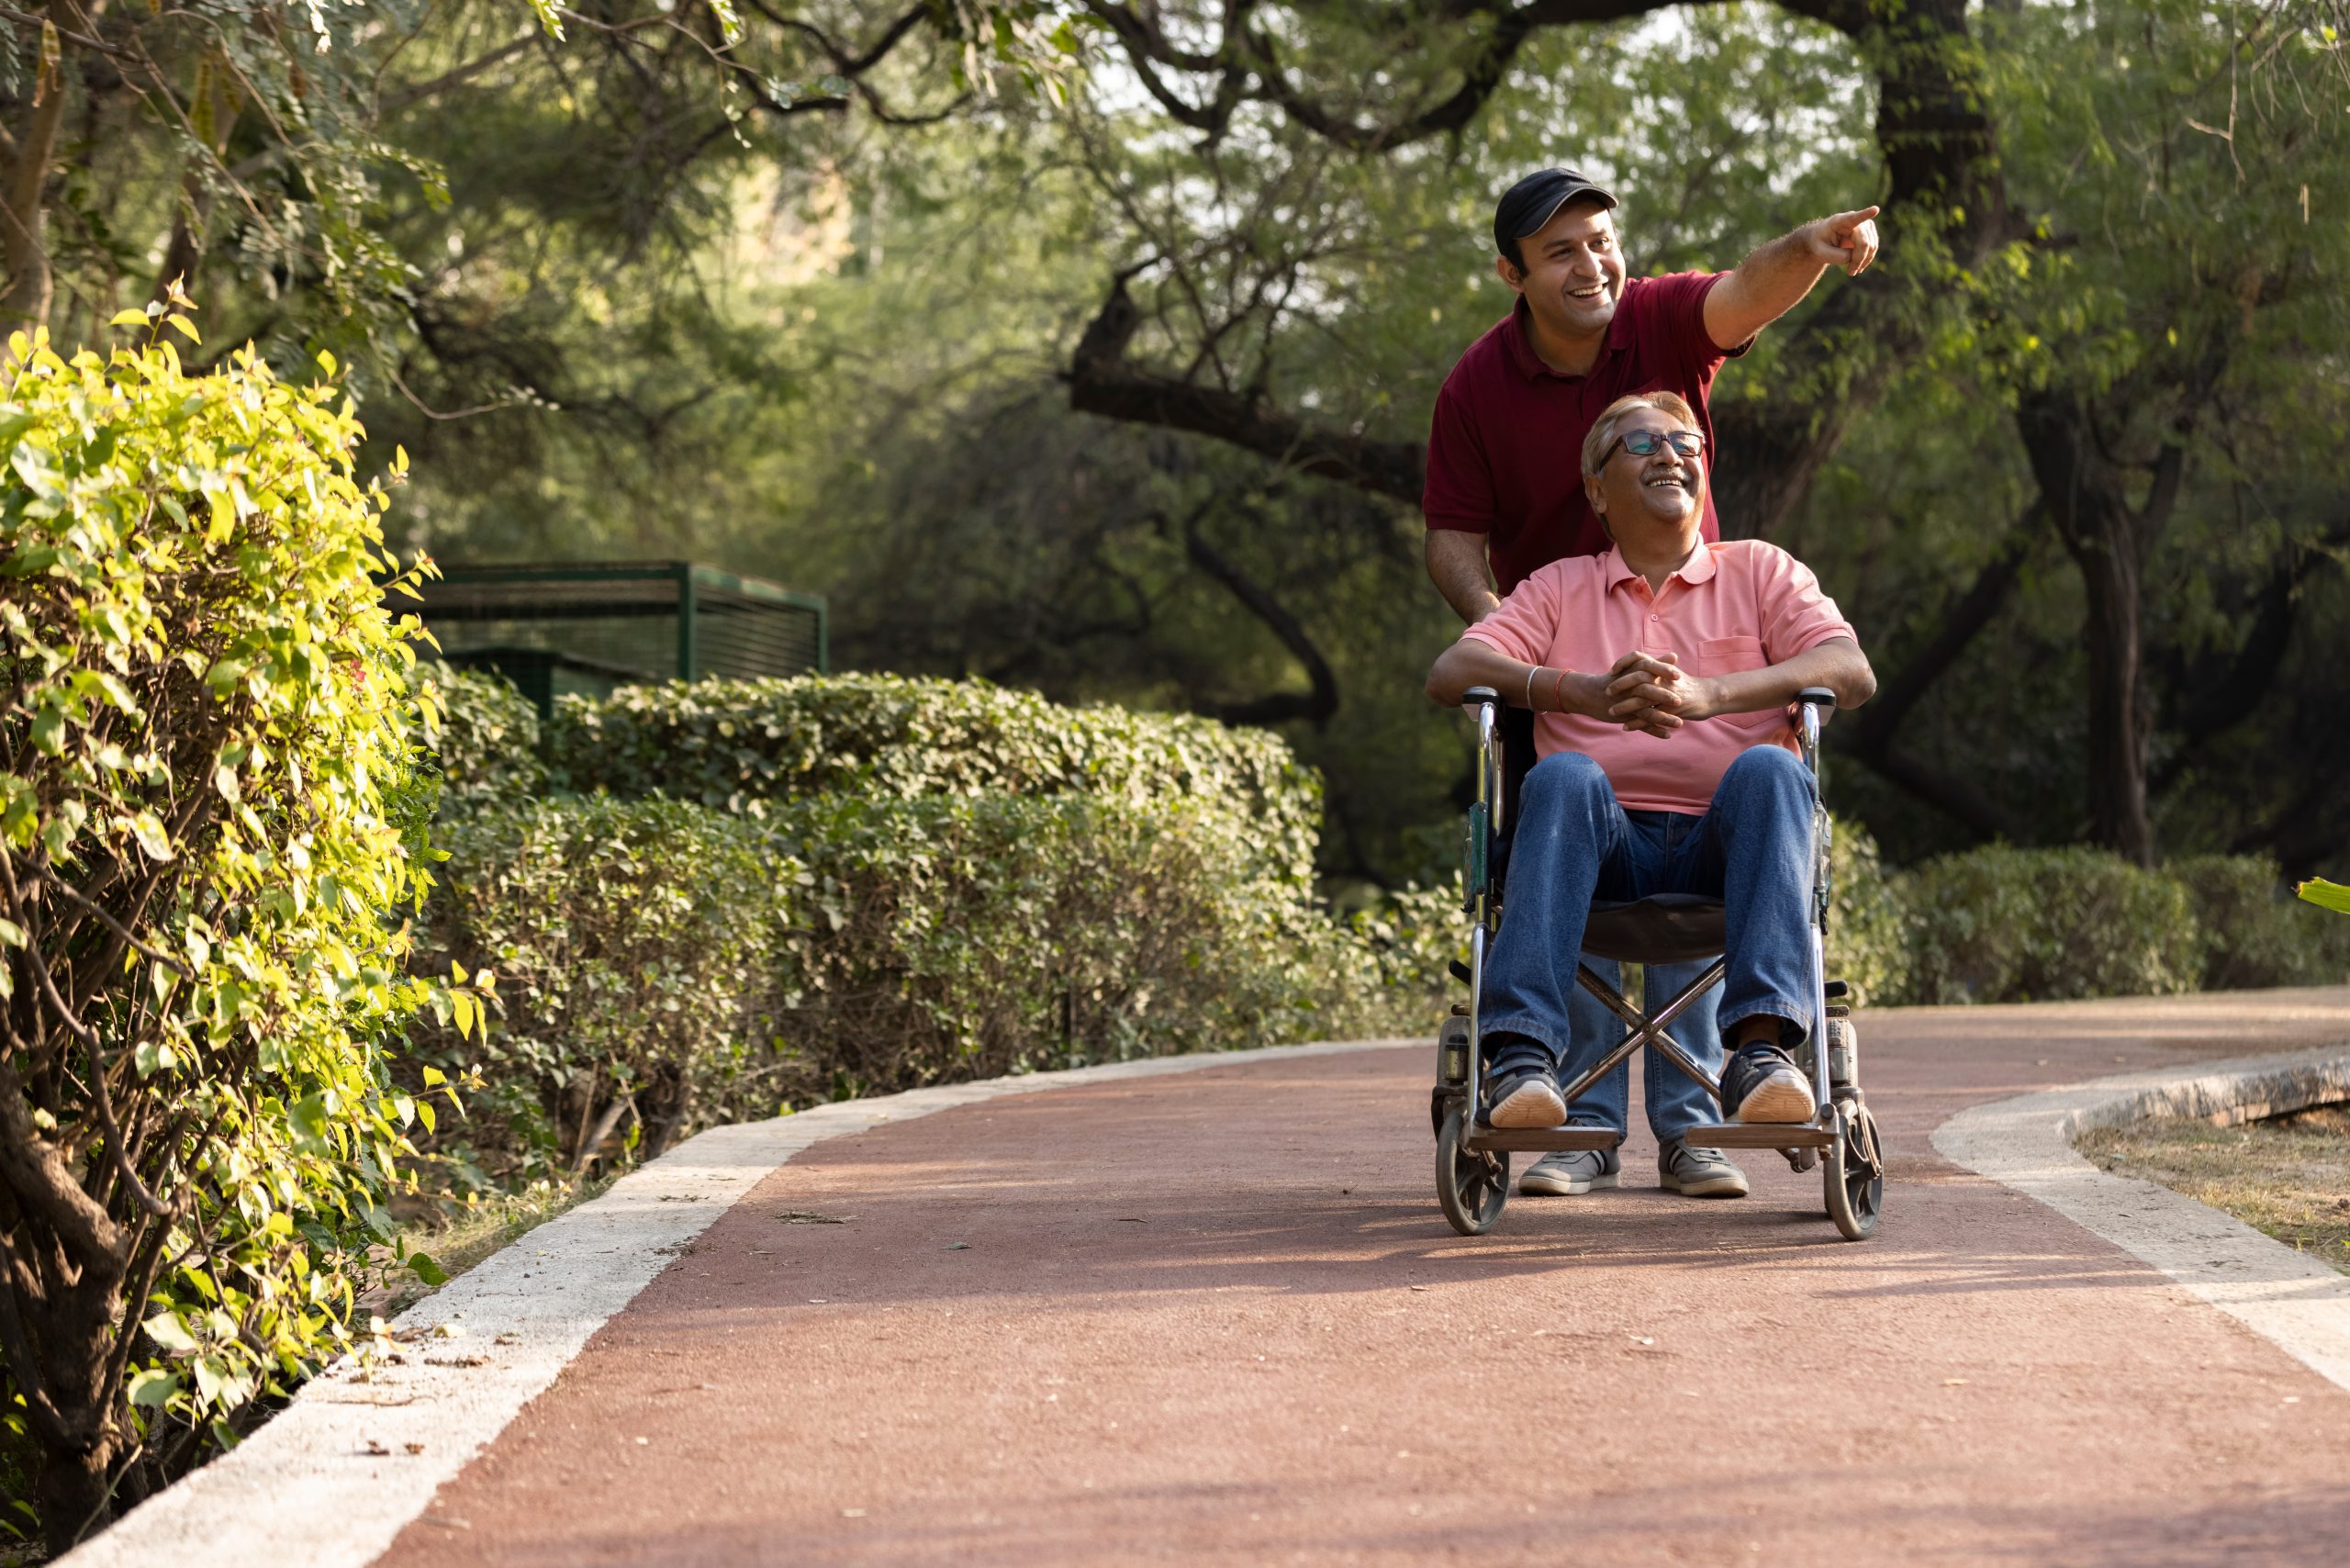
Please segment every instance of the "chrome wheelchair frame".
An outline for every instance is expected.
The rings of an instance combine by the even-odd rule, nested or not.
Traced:
[[[1507,762],[1499,731],[1502,703],[1494,689],[1479,686],[1465,693],[1463,706],[1474,711],[1478,734],[1477,797],[1470,811],[1464,853],[1464,913],[1472,916],[1468,963],[1451,968],[1469,986],[1470,1001],[1454,1004],[1439,1033],[1431,1115],[1437,1137],[1437,1183],[1440,1207],[1456,1232],[1481,1235],[1499,1219],[1508,1196],[1511,1152],[1612,1149],[1623,1136],[1605,1128],[1498,1129],[1477,1119],[1483,1073],[1479,1017],[1486,955],[1499,929],[1504,900],[1497,846],[1508,827]],[[1857,1041],[1844,983],[1826,976],[1825,942],[1830,903],[1830,821],[1815,800],[1809,907],[1814,1016],[1824,1022],[1797,1054],[1812,1081],[1818,1112],[1811,1124],[1747,1125],[1729,1123],[1693,1128],[1686,1137],[1695,1147],[1778,1149],[1796,1170],[1821,1168],[1826,1212],[1845,1239],[1863,1240],[1875,1230],[1883,1204],[1884,1161],[1874,1119],[1859,1082]],[[1691,895],[1665,895],[1628,902],[1597,902],[1587,925],[1583,951],[1621,961],[1664,964],[1714,958],[1705,971],[1651,1016],[1579,961],[1577,980],[1627,1025],[1621,1040],[1561,1092],[1570,1104],[1639,1048],[1658,1050],[1720,1103],[1720,1082],[1690,1058],[1664,1030],[1724,975],[1722,903]],[[1805,763],[1817,780],[1822,711],[1834,707],[1834,693],[1814,687],[1798,694],[1794,722]]]

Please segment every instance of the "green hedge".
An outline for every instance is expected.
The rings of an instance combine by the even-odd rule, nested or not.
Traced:
[[[933,1082],[1181,1050],[1429,1029],[1448,999],[1464,921],[1449,890],[1414,891],[1336,920],[1310,889],[1319,786],[1277,737],[1192,719],[1061,707],[984,684],[856,677],[632,689],[602,702],[565,698],[541,738],[530,708],[501,681],[433,676],[450,860],[431,924],[438,956],[499,973],[503,1020],[470,1121],[442,1148],[499,1177],[566,1171],[630,1145],[646,1152],[700,1123]],[[2278,905],[2273,866],[2218,858],[2148,874],[2097,852],[1988,849],[1888,873],[1865,831],[1840,823],[1834,840],[1830,961],[1865,1002],[2032,1000],[2325,978],[2344,967],[2311,947],[2307,913]]]
[[[808,1066],[800,1098],[1192,1049],[1286,1042],[1362,1026],[1381,980],[1371,956],[1280,876],[1269,876],[1254,823],[1194,797],[1146,802],[1081,796],[873,799],[832,795],[789,804],[774,817],[778,837],[809,866],[811,920],[794,935],[787,1047]]]
[[[799,869],[755,824],[678,801],[563,798],[478,807],[450,821],[439,834],[450,856],[427,912],[433,963],[495,974],[497,1027],[472,1048],[444,1033],[425,1042],[419,1058],[453,1072],[477,1065],[482,1083],[466,1096],[467,1118],[442,1127],[437,1148],[462,1164],[469,1184],[498,1184],[577,1170],[615,1135],[649,1158],[697,1123],[739,1106],[765,1070],[779,955],[802,883]]]
[[[2025,849],[1997,846],[1936,859],[1882,879],[1882,900],[1895,911],[1902,939],[1894,976],[1873,999],[1912,1003],[2008,1002],[2340,982],[2350,976],[2350,935],[2319,911],[2289,900],[2276,864],[2256,857],[2198,857],[2149,871],[2109,853],[2084,847]],[[1875,957],[1890,949],[1881,936],[1858,945]]]
[[[1895,881],[1883,866],[1874,838],[1856,823],[1839,821],[1830,823],[1830,902],[1827,945],[1829,971],[1850,984],[1855,1004],[1889,1002],[1908,994],[1913,962],[1908,913]]]
[[[2204,940],[2183,883],[2087,847],[2033,851],[1994,846],[1930,861],[1900,879],[1900,895],[1911,920],[1912,969],[1906,998],[1919,1002],[2043,1001],[2124,994],[2167,994],[2194,990],[2200,978]]]
[[[442,1070],[483,1070],[464,1124],[444,1123],[436,1149],[475,1184],[575,1171],[595,1154],[652,1153],[691,1126],[922,1084],[1185,1050],[1431,1028],[1459,913],[1449,895],[1415,893],[1340,924],[1267,867],[1254,823],[1208,801],[990,795],[901,799],[824,795],[780,804],[759,823],[684,801],[574,796],[475,810],[443,832],[451,855],[430,912],[434,964],[493,969],[501,1022],[485,1048],[440,1038],[429,1057]]]
[[[2165,871],[2183,884],[2205,937],[2202,987],[2212,990],[2340,983],[2350,975],[2350,924],[2291,896],[2278,865],[2267,857],[2202,856],[2170,862]]]
[[[439,662],[420,663],[413,683],[425,721],[429,771],[439,783],[441,814],[447,819],[481,807],[516,803],[548,792],[548,773],[543,756],[542,727],[536,709],[500,676],[458,670]]]
[[[1301,882],[1311,877],[1320,823],[1321,782],[1276,734],[1191,716],[1145,713],[1110,706],[1069,708],[981,681],[850,676],[629,687],[607,700],[560,699],[547,734],[546,753],[557,788],[634,797],[657,793],[744,814],[763,815],[778,802],[831,794],[867,798],[1089,795],[1137,802],[1194,798],[1240,813],[1274,871]]]

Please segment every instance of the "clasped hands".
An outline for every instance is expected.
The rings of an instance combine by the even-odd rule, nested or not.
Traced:
[[[1668,738],[1685,722],[1705,719],[1725,711],[1720,682],[1683,671],[1673,653],[1650,654],[1635,650],[1620,656],[1611,666],[1605,683],[1597,711],[1591,715],[1620,723],[1624,729]]]

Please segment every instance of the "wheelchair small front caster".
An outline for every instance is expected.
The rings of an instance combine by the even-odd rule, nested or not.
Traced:
[[[1874,1230],[1881,1214],[1884,1181],[1883,1159],[1873,1117],[1859,1095],[1837,1096],[1838,1137],[1824,1152],[1823,1186],[1828,1214],[1841,1234],[1848,1240],[1865,1240]]]
[[[1436,1172],[1438,1200],[1448,1221],[1460,1235],[1473,1236],[1483,1234],[1499,1218],[1506,1200],[1510,1171],[1507,1153],[1469,1151],[1463,1146],[1469,1135],[1473,1101],[1463,1099],[1455,1101],[1446,1112],[1437,1140]]]

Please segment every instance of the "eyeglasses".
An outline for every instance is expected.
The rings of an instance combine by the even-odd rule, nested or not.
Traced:
[[[1618,446],[1635,457],[1647,457],[1654,454],[1668,442],[1679,456],[1695,458],[1704,451],[1705,440],[1700,432],[1688,430],[1677,430],[1667,432],[1642,430],[1627,432],[1616,438],[1603,455],[1602,465]]]

